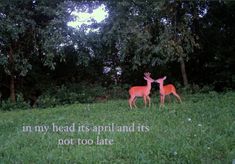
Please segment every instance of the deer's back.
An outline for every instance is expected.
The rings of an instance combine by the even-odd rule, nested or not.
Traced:
[[[161,94],[165,94],[166,95],[171,94],[171,93],[176,91],[175,87],[173,86],[175,85],[170,84],[163,86],[163,90],[159,92],[161,92]]]
[[[147,86],[136,86],[129,89],[129,94],[133,96],[142,97],[145,95],[149,95],[150,91]]]

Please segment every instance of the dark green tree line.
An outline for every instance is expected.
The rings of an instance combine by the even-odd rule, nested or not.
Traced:
[[[58,1],[16,0],[10,1],[2,0],[0,4],[0,56],[1,86],[9,87],[9,96],[13,103],[16,98],[16,90],[26,93],[29,88],[47,88],[48,82],[58,85],[83,82],[107,84],[130,84],[144,82],[142,78],[143,72],[150,71],[155,75],[170,75],[172,80],[178,81],[185,86],[189,84],[212,85],[215,89],[234,88],[234,73],[235,58],[233,54],[234,50],[234,2],[216,1],[156,1],[152,0],[142,1],[138,0],[126,1]],[[70,14],[76,9],[80,11],[91,11],[102,3],[110,15],[103,22],[97,23],[94,19],[92,25],[83,25],[78,29],[67,26],[67,22],[75,18]],[[86,32],[90,29],[99,29],[98,32]]]

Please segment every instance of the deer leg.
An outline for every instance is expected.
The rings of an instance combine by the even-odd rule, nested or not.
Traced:
[[[149,103],[149,109],[151,105],[151,100],[149,96],[147,96],[147,99]]]
[[[130,108],[132,109],[132,104],[135,97],[130,97],[130,99],[128,100]]]
[[[175,92],[172,93],[176,96],[180,103],[182,103],[180,96]]]
[[[160,107],[162,103],[162,96],[160,94]]]
[[[160,94],[160,108],[162,106],[163,98],[162,94],[161,96]]]
[[[168,97],[170,104],[171,102],[171,95],[169,93]]]
[[[133,104],[135,108],[137,108],[136,103],[137,98],[136,96],[133,100]]]
[[[163,105],[164,107],[165,96],[164,94],[163,97]]]
[[[147,98],[146,96],[142,97],[144,98],[145,109],[146,108]]]

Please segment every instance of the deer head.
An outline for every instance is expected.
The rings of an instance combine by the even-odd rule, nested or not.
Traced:
[[[160,84],[163,84],[164,80],[168,77],[164,76],[163,78],[160,78],[154,81]]]
[[[147,72],[143,74],[145,75],[144,78],[145,80],[151,83],[155,81],[156,80],[154,80],[150,77],[151,75],[151,73]]]

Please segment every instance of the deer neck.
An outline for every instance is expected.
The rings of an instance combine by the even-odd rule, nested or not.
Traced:
[[[151,82],[147,81],[147,85],[146,86],[148,90],[151,90]]]
[[[159,86],[161,92],[163,89],[163,83],[160,83]]]

